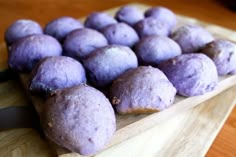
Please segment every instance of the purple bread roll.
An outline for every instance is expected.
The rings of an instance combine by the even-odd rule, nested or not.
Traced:
[[[54,37],[59,41],[62,42],[69,33],[76,29],[83,28],[83,26],[80,21],[71,17],[62,17],[55,19],[50,22],[46,25],[44,29],[44,33],[50,35]]]
[[[98,48],[105,46],[108,44],[106,38],[99,32],[98,31],[86,28],[82,28],[84,29],[79,29],[71,32],[66,38],[64,42],[64,45],[65,55],[68,56],[81,60],[87,57],[90,53]]]
[[[93,12],[95,13],[91,13],[86,19],[85,22],[85,26],[92,29],[99,30],[100,30],[109,25],[117,23],[117,22],[114,18],[107,14],[102,12]]]
[[[9,46],[14,42],[22,38],[30,35],[39,34],[43,34],[43,32],[41,26],[36,22],[31,20],[25,19],[15,21],[12,25],[11,24],[8,28],[5,33],[5,40],[8,46]]]
[[[213,36],[206,30],[203,28],[199,26],[195,25],[185,25],[176,30],[172,35],[172,39],[173,39],[179,44],[181,48],[183,53],[188,53],[199,52],[199,50],[205,46],[208,43],[214,40]]]
[[[170,32],[176,25],[177,21],[176,16],[172,11],[167,8],[163,7],[154,7],[149,9],[145,12],[145,16],[148,17],[153,17],[157,19],[159,21],[164,21],[169,27]]]
[[[187,54],[181,55],[167,61],[160,64],[160,68],[166,75],[170,81],[174,85],[177,90],[178,94],[185,96],[192,96],[201,95],[211,91],[214,90],[215,86],[216,86],[218,81],[218,77],[216,67],[214,63],[210,58],[205,55],[200,53],[195,53],[197,54]]]
[[[138,35],[134,29],[130,26],[125,23],[118,23],[116,24],[110,25],[101,30],[103,31],[102,32],[107,39],[109,43],[110,44],[114,44],[126,46],[131,47],[136,43],[137,43],[139,39]]]
[[[85,60],[84,60],[83,64],[88,73],[88,76],[90,80],[95,86],[100,87],[105,87],[108,85],[115,79],[128,69],[134,68],[138,67],[137,58],[134,53],[130,48],[124,46],[114,45],[109,45],[95,51]]]
[[[109,141],[114,133],[116,129],[116,121],[114,111],[108,99],[99,91],[89,86],[83,84],[74,87],[61,90],[56,90],[51,97],[48,98],[41,116],[41,122],[45,133],[48,138],[52,141],[61,146],[66,148],[71,151],[79,153],[82,155],[93,155],[102,149]]]
[[[135,113],[133,114],[142,113],[147,113],[159,111],[164,109],[170,106],[173,102],[176,94],[176,90],[164,74],[163,72],[156,68],[149,66],[140,66],[140,67],[133,69],[127,71],[114,81],[111,88],[110,96],[112,104],[114,105],[118,113],[123,114],[128,114]]]
[[[84,69],[82,65],[76,60],[72,58],[64,56],[56,56],[52,57],[48,57],[40,61],[39,63],[34,69],[31,75],[30,85],[29,86],[29,90],[33,93],[46,93],[46,94],[53,91],[57,89],[61,89],[69,87],[72,87],[86,82],[85,70]]]
[[[152,17],[147,17],[149,18],[146,18],[136,23],[134,26],[135,29],[141,38],[144,37],[154,35],[164,36],[168,36],[170,32],[168,27],[165,22],[162,21]]]
[[[148,65],[157,66],[160,62],[165,61],[181,54],[181,49],[177,43],[171,39],[167,37],[161,36],[150,36],[142,39],[136,44],[135,48],[135,52],[138,58],[140,63],[144,65]]]
[[[234,72],[236,69],[236,44],[227,40],[221,39],[217,40],[215,40],[209,43],[203,48],[201,52],[207,55],[213,60],[216,65],[219,76],[220,75],[234,74]]]
[[[21,72],[30,72],[36,63],[40,60],[47,57],[54,56],[60,56],[62,53],[62,48],[59,42],[54,38],[50,36],[40,34],[42,35],[34,35],[28,36],[19,40],[12,44],[9,55],[8,62],[9,66],[14,70]]]
[[[115,17],[118,21],[126,23],[132,26],[136,23],[144,18],[144,14],[137,8],[135,6],[131,6],[127,5],[128,6],[124,6],[116,13]]]

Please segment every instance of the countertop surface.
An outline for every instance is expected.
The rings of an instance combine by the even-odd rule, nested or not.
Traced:
[[[100,11],[126,4],[128,3],[137,2],[148,4],[154,6],[161,5],[169,8],[176,13],[196,18],[200,20],[219,25],[236,31],[236,11],[234,12],[229,9],[223,5],[220,1],[214,0],[164,0],[160,1],[154,0],[139,1],[125,0],[104,0],[100,1],[96,0],[41,0],[36,1],[28,0],[13,0],[5,1],[1,0],[0,3],[0,15],[1,19],[0,26],[0,41],[3,42],[3,38],[4,30],[15,20],[22,18],[29,18],[37,21],[43,26],[50,20],[57,17],[64,16],[82,17],[88,14],[93,11]],[[236,108],[235,106],[232,112],[206,155],[208,157],[218,157],[216,156],[232,157],[236,156]],[[0,54],[0,64],[3,65],[7,58],[6,55]]]

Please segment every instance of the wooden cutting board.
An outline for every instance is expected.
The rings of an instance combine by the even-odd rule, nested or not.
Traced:
[[[224,106],[221,104],[225,101],[222,98],[216,102],[222,102],[218,105],[214,107],[215,101],[210,105],[203,105],[191,110],[187,110],[235,85],[236,83],[236,76],[228,76],[220,78],[219,86],[216,90],[210,93],[200,96],[188,98],[177,96],[175,100],[175,104],[171,107],[161,112],[147,115],[136,115],[138,116],[131,115],[123,116],[117,115],[117,130],[110,143],[106,146],[106,150],[99,153],[95,156],[121,156],[123,152],[123,156],[140,156],[128,152],[130,151],[119,151],[123,148],[131,148],[136,146],[138,147],[142,145],[144,139],[150,137],[150,142],[144,142],[149,148],[147,151],[143,150],[146,154],[153,152],[157,153],[160,156],[192,156],[193,154],[197,156],[203,156],[217,134],[229,113],[234,105],[230,103]],[[202,22],[194,19],[178,15],[178,26],[186,24],[186,23],[199,24],[203,26],[211,32],[217,37],[221,37],[236,41],[236,33],[232,31],[213,25]],[[70,153],[66,150],[59,147],[52,143],[53,148],[57,155],[72,157],[73,156],[81,156],[75,153]],[[40,114],[43,101],[37,97],[32,97],[32,101],[38,111]],[[235,89],[232,89],[226,92],[229,92],[227,100],[234,101],[235,99],[234,93]],[[150,7],[139,4],[134,4],[143,11]],[[118,8],[105,11],[113,16]],[[27,75],[22,75],[21,77],[24,84],[26,85],[27,79]],[[167,120],[174,116],[175,118]],[[130,138],[135,136],[138,136],[132,139]],[[186,114],[179,114],[184,113]]]

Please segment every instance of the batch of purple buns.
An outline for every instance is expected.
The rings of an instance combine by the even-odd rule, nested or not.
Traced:
[[[170,10],[164,7],[155,7],[148,9],[144,13],[134,6],[124,6],[117,11],[114,17],[102,12],[94,12],[87,16],[84,24],[72,17],[61,17],[51,21],[43,29],[37,22],[24,19],[15,21],[5,32],[5,36],[9,57],[9,67],[16,72],[30,74],[28,89],[31,93],[45,98],[45,104],[43,104],[43,111],[40,116],[42,126],[47,137],[57,144],[71,151],[86,155],[92,155],[102,150],[110,140],[116,129],[116,122],[115,111],[119,114],[133,114],[148,113],[160,111],[172,105],[177,94],[187,97],[201,95],[214,90],[217,85],[219,75],[222,76],[236,73],[236,44],[225,39],[216,39],[206,30],[200,26],[194,25],[186,25],[176,28],[177,20],[176,15]]]

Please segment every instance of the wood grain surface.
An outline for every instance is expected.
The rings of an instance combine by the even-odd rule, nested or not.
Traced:
[[[43,25],[51,19],[64,15],[67,15],[77,17],[85,16],[92,11],[97,10],[97,11],[102,10],[108,9],[116,6],[132,2],[134,1],[129,0],[106,0],[102,1],[92,0],[87,1],[77,0],[42,0],[38,1],[22,0],[11,0],[7,1],[0,1],[0,15],[1,19],[0,32],[2,38],[7,25],[8,26],[15,20],[21,18],[31,18],[39,22]],[[147,0],[145,1],[139,1],[152,5],[163,5],[168,7],[177,13],[197,18],[201,20],[216,24],[233,29],[236,29],[236,13],[229,10],[215,0],[164,0],[160,1],[154,0]],[[214,143],[211,147],[207,155],[211,157],[220,156],[236,156],[236,113],[235,107],[234,109]],[[6,68],[7,53],[0,53],[0,70]],[[21,93],[20,89],[12,92]],[[3,42],[3,38],[0,39]]]

